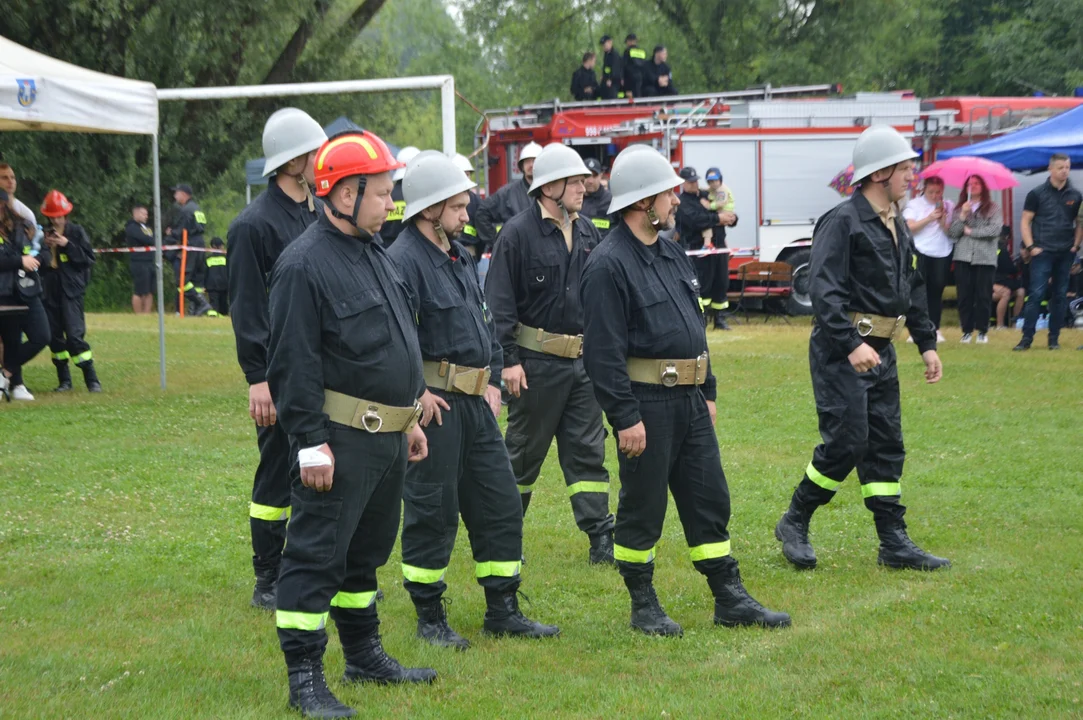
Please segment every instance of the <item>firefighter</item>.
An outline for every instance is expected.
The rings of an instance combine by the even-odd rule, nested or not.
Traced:
[[[600,97],[604,100],[612,100],[623,96],[622,90],[621,57],[614,48],[612,37],[607,34],[602,36],[599,43],[603,51],[602,72],[602,78],[600,88]]]
[[[590,219],[604,237],[620,217],[608,214],[608,209],[612,197],[609,190],[603,186],[601,181],[602,167],[600,162],[594,158],[587,158],[583,163],[591,173],[584,181],[586,191],[580,215]]]
[[[316,193],[325,200],[319,219],[283,251],[271,274],[268,382],[282,428],[291,442],[291,510],[277,591],[276,626],[289,674],[290,704],[311,717],[346,717],[355,714],[332,695],[324,678],[322,658],[327,640],[325,625],[329,615],[335,622],[345,657],[344,682],[406,683],[433,682],[436,672],[425,668],[405,668],[383,651],[376,605],[377,569],[386,563],[396,540],[407,463],[421,461],[428,451],[424,433],[417,423],[424,386],[421,357],[409,293],[376,236],[393,205],[391,172],[401,166],[381,139],[364,130],[331,137],[318,151],[315,162]]]
[[[199,250],[206,247],[204,237],[206,217],[194,199],[192,186],[183,183],[171,188],[179,209],[166,233],[171,236],[171,244],[180,245],[184,242],[184,232],[187,231],[187,246],[196,250],[186,253],[182,290],[188,316],[199,316],[214,313],[205,297],[203,286],[206,268],[204,253]],[[175,276],[180,286],[182,251],[172,251],[170,256]],[[178,308],[181,301],[178,296]]]
[[[709,209],[699,189],[697,171],[690,166],[680,170],[681,185],[680,204],[676,212],[676,223],[681,243],[686,250],[713,249],[714,232],[721,232],[727,222],[736,222],[736,217],[722,211]],[[705,325],[713,319],[715,329],[729,330],[728,325],[724,316],[728,286],[728,262],[722,259],[729,256],[721,254],[710,254],[696,257],[693,262],[698,277],[701,297],[700,301]]]
[[[534,205],[507,222],[494,249],[485,290],[503,352],[503,381],[510,395],[506,443],[525,513],[554,436],[576,523],[590,539],[589,563],[613,563],[613,518],[608,507],[609,477],[604,465],[605,435],[600,409],[582,364],[583,311],[579,294],[579,280],[589,252],[602,238],[593,223],[578,215],[585,192],[583,178],[590,175],[577,152],[557,142],[546,147],[537,159],[531,193]]]
[[[666,61],[668,57],[668,50],[663,46],[659,45],[654,48],[652,60],[644,65],[641,86],[644,97],[677,95],[678,91],[673,82],[672,72]]]
[[[402,217],[405,206],[402,190],[402,183],[404,170],[400,169],[395,171],[392,176],[395,185],[392,192],[392,199],[396,208],[390,213],[380,232],[380,237],[385,248],[390,246],[397,238],[403,227]],[[412,146],[408,146],[401,149],[395,159],[405,167],[407,163],[421,152],[419,148]]]
[[[218,314],[224,316],[229,314],[228,289],[228,274],[227,257],[223,254],[209,254],[206,260],[206,287],[208,298],[213,310]],[[211,248],[215,250],[224,251],[224,244],[222,238],[216,237],[211,240]]]
[[[256,580],[251,602],[253,607],[274,611],[276,586],[290,508],[290,441],[277,421],[276,408],[271,398],[267,375],[269,331],[268,298],[270,274],[282,250],[318,219],[320,202],[313,199],[315,151],[327,140],[322,127],[302,109],[282,108],[268,118],[263,133],[263,148],[266,159],[263,175],[269,178],[267,189],[238,215],[227,230],[227,258],[229,301],[239,364],[248,385],[249,414],[255,423],[260,458],[255,473],[249,510],[253,555],[252,561]]]
[[[469,192],[469,200],[467,210],[469,218],[464,228],[460,243],[468,250],[476,262],[480,259],[484,251],[475,223],[478,211],[481,203],[481,199],[476,190],[476,185]],[[453,159],[456,166],[465,173],[467,177],[473,180],[475,175],[475,169],[471,161],[464,155],[457,152]]]
[[[906,139],[889,126],[872,126],[860,135],[853,152],[854,176],[861,190],[820,218],[814,230],[810,271],[810,291],[815,315],[809,350],[811,374],[822,439],[774,532],[783,545],[783,555],[799,569],[815,568],[817,560],[808,537],[809,523],[816,508],[829,502],[842,482],[856,467],[866,508],[872,512],[880,542],[878,563],[889,567],[931,570],[951,565],[949,560],[930,555],[912,542],[906,532],[900,482],[905,456],[900,415],[900,398],[895,346],[891,342],[904,323],[922,355],[927,383],[939,382],[943,370],[936,349],[936,331],[928,316],[924,280],[916,269],[914,241],[894,203],[906,196],[913,176],[915,154]]]
[[[570,89],[573,98],[578,101],[589,101],[598,99],[599,93],[598,81],[594,71],[596,60],[596,53],[589,51],[583,54],[581,66],[573,73]]]
[[[624,96],[629,99],[641,96],[643,78],[647,70],[647,55],[646,51],[638,47],[638,40],[635,33],[629,33],[625,38],[626,48],[622,61],[622,87]]]
[[[673,494],[694,567],[705,576],[715,599],[714,623],[726,626],[789,626],[790,615],[766,609],[746,592],[729,546],[730,499],[714,429],[716,386],[700,316],[698,283],[695,271],[679,245],[661,239],[659,231],[672,226],[680,201],[672,190],[682,182],[664,157],[651,149],[628,148],[617,157],[611,173],[612,211],[622,213],[622,223],[592,252],[581,281],[585,324],[584,361],[596,395],[618,437],[621,490],[617,515],[615,557],[631,598],[631,627],[650,635],[682,635],[682,628],[665,614],[653,588],[654,559],[666,512],[667,490]]]
[[[62,193],[54,189],[47,193],[40,212],[50,221],[43,240],[47,250],[40,267],[43,289],[43,301],[49,321],[51,337],[49,344],[58,378],[57,392],[72,391],[72,380],[69,367],[70,359],[82,370],[88,392],[102,392],[102,387],[95,371],[91,347],[85,340],[86,327],[83,301],[95,257],[89,238],[82,227],[69,221],[68,216],[73,210],[73,205]]]
[[[417,156],[407,167],[404,183],[406,229],[388,253],[412,293],[427,389],[422,396],[422,418],[429,449],[428,461],[408,467],[404,495],[404,520],[402,538],[403,580],[418,613],[417,635],[435,645],[466,650],[470,643],[449,627],[442,599],[446,575],[461,512],[471,543],[478,582],[484,589],[487,606],[483,627],[488,634],[545,637],[559,635],[559,629],[524,618],[517,604],[522,543],[522,509],[508,455],[496,419],[501,411],[500,375],[503,351],[495,337],[472,257],[457,240],[467,221],[469,190],[476,185],[451,160],[437,151]]]
[[[529,142],[520,152],[518,167],[522,177],[521,181],[509,182],[481,203],[476,220],[476,224],[480,240],[486,250],[491,251],[504,223],[533,205],[528,191],[533,181],[533,171],[535,160],[543,148],[535,142]]]
[[[710,167],[704,175],[709,188],[702,195],[708,209],[723,212],[724,223],[713,231],[712,243],[715,248],[726,249],[727,227],[736,227],[738,220],[735,207],[735,199],[731,190],[723,182],[723,175],[718,167]],[[716,255],[719,259],[717,272],[711,294],[711,307],[716,329],[730,330],[724,312],[729,309],[728,295],[730,283],[730,253]]]

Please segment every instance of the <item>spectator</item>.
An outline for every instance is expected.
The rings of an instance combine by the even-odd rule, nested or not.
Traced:
[[[17,180],[13,169],[8,163],[0,163],[0,187],[7,192],[9,199],[9,207],[17,217],[21,218],[25,226],[27,238],[31,241],[33,248],[32,254],[36,257],[40,251],[40,246],[43,234],[37,223],[34,212],[27,206],[16,198]]]
[[[49,324],[41,299],[42,284],[36,272],[40,262],[29,254],[29,244],[22,218],[14,213],[7,190],[0,186],[0,305],[13,306],[27,306],[27,312],[21,316],[17,315],[0,316],[0,340],[3,346],[2,371],[0,375],[0,391],[6,399],[32,401],[34,397],[23,383],[22,368],[45,347],[49,339]],[[25,333],[26,341],[21,340]]]
[[[131,300],[133,312],[137,314],[149,314],[153,312],[153,289],[155,281],[155,254],[150,252],[133,252],[129,256],[133,288]],[[149,246],[154,244],[153,232],[148,225],[149,213],[147,207],[142,204],[135,204],[132,209],[132,217],[125,226],[125,240],[129,248],[140,248]]]
[[[1025,200],[1021,227],[1024,247],[1031,249],[1031,267],[1022,338],[1013,350],[1026,351],[1032,345],[1040,307],[1051,292],[1048,343],[1049,350],[1059,350],[1059,335],[1066,313],[1066,297],[1071,269],[1083,238],[1083,226],[1079,222],[1079,211],[1083,195],[1069,182],[1070,160],[1067,155],[1053,154],[1049,164],[1049,177],[1047,182],[1030,191]]]
[[[923,193],[909,202],[902,214],[914,238],[915,246],[918,252],[917,266],[925,281],[929,316],[937,331],[937,342],[944,342],[945,338],[940,331],[942,311],[942,295],[947,284],[951,266],[953,243],[946,231],[954,212],[954,203],[944,200],[944,183],[939,177],[930,177],[924,181]]]
[[[602,69],[602,78],[600,88],[600,98],[607,100],[617,99],[621,88],[621,57],[614,48],[611,36],[604,34],[600,40],[603,54]]]
[[[594,70],[596,59],[595,53],[589,51],[583,54],[582,65],[573,74],[571,84],[571,93],[576,101],[588,101],[597,99],[598,82]]]
[[[206,261],[206,288],[212,308],[220,315],[228,315],[229,309],[229,287],[227,261],[226,254],[208,254]],[[215,237],[211,241],[211,248],[220,251],[224,250],[223,238]]]
[[[672,79],[672,72],[667,63],[668,53],[664,46],[659,45],[654,48],[653,61],[646,65],[643,76],[642,91],[644,96],[665,96],[678,94]]]
[[[625,38],[626,48],[622,62],[622,87],[625,98],[640,97],[643,77],[648,65],[646,51],[638,47],[638,40],[635,33],[629,33]]]
[[[959,309],[963,343],[971,343],[975,329],[978,333],[977,344],[987,343],[993,285],[996,266],[997,239],[1002,230],[1002,217],[999,205],[991,201],[987,185],[981,176],[973,175],[967,179],[965,188],[961,195],[947,234],[955,242],[954,257]]]
[[[1005,330],[1014,325],[1021,314],[1024,306],[1026,292],[1022,282],[1020,269],[1022,258],[1018,264],[1013,260],[1008,244],[1010,236],[1010,227],[1004,226],[997,252],[997,261],[993,289],[993,300],[995,304],[996,330]],[[1009,305],[1014,298],[1011,326],[1006,322]]]

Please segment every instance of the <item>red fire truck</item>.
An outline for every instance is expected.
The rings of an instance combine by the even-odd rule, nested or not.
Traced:
[[[891,124],[912,139],[929,163],[937,151],[978,141],[1080,104],[1083,98],[940,98],[922,101],[909,92],[864,93],[844,97],[836,84],[774,88],[767,86],[736,92],[597,102],[552,102],[487,112],[477,128],[476,143],[484,147],[485,175],[483,186],[490,194],[517,177],[518,151],[529,142],[562,142],[609,167],[615,155],[630,144],[648,144],[669,157],[675,168],[693,166],[702,178],[708,167],[719,167],[735,198],[739,224],[727,231],[727,243],[733,253],[732,269],[750,260],[781,261],[794,266],[794,292],[789,309],[794,315],[810,312],[807,270],[813,226],[817,218],[841,200],[829,182],[849,165],[855,140],[871,124]],[[1022,203],[1003,198],[1007,223],[1018,214]],[[1037,183],[1028,182],[1023,191]]]

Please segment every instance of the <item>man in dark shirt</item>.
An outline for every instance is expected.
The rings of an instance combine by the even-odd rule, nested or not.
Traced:
[[[571,83],[571,93],[575,100],[582,101],[596,100],[598,96],[598,82],[594,71],[596,56],[594,52],[586,52],[583,56],[581,67],[574,72]]]
[[[672,72],[667,63],[668,52],[664,46],[659,45],[654,48],[652,61],[645,65],[642,84],[642,92],[645,97],[656,96],[666,96],[679,94],[672,80]]]
[[[1027,194],[1021,221],[1023,244],[1031,253],[1031,267],[1022,338],[1013,350],[1025,351],[1032,345],[1041,306],[1049,295],[1049,311],[1048,346],[1050,350],[1059,350],[1059,336],[1066,314],[1067,294],[1071,270],[1083,241],[1083,224],[1080,220],[1080,208],[1083,195],[1068,181],[1071,168],[1070,157],[1055,153],[1050,160],[1048,181]]]
[[[209,300],[214,311],[221,316],[229,315],[228,286],[228,271],[227,258],[224,252],[224,243],[221,237],[216,237],[211,240],[211,249],[219,251],[218,253],[209,253],[206,262],[206,288]]]
[[[521,149],[518,161],[518,165],[522,178],[506,184],[481,203],[476,220],[476,226],[480,243],[487,250],[491,250],[504,223],[533,205],[528,191],[533,181],[533,171],[535,160],[543,148],[537,143],[530,142]]]
[[[617,99],[621,92],[621,57],[614,48],[611,36],[603,35],[599,43],[603,51],[602,72],[600,91],[601,99],[609,100]]]
[[[604,465],[605,437],[601,413],[581,359],[583,315],[579,292],[580,276],[589,251],[600,241],[600,233],[590,221],[578,216],[585,192],[583,178],[590,174],[575,151],[557,142],[546,147],[538,157],[531,193],[535,204],[506,223],[494,250],[485,290],[503,352],[503,380],[511,397],[505,441],[520,490],[524,515],[554,435],[577,526],[590,537],[590,563],[612,563],[613,518],[608,507],[609,479]]]
[[[659,231],[672,226],[680,201],[672,190],[681,182],[666,159],[653,150],[624,150],[614,162],[611,184],[614,198],[610,209],[624,214],[621,224],[591,254],[582,277],[585,330],[584,361],[596,395],[618,438],[621,489],[616,528],[615,558],[632,600],[631,625],[651,635],[681,635],[683,629],[663,612],[653,588],[654,556],[666,516],[667,490],[673,494],[695,569],[704,575],[716,600],[714,622],[720,625],[788,626],[790,616],[765,609],[743,588],[736,560],[731,556],[728,530],[730,499],[714,430],[716,386],[700,314],[698,280],[680,245],[659,238]]]
[[[377,569],[386,563],[396,539],[407,461],[420,462],[427,454],[426,436],[416,422],[422,410],[417,400],[424,388],[421,357],[409,292],[375,235],[393,207],[391,171],[400,166],[381,139],[367,132],[351,132],[332,138],[317,151],[315,171],[317,194],[325,200],[321,217],[283,251],[272,272],[267,377],[283,431],[288,435],[295,457],[290,514],[277,591],[276,627],[288,669],[291,705],[311,717],[347,717],[351,711],[332,695],[324,679],[322,658],[327,640],[325,626],[329,616],[335,621],[346,661],[344,682],[409,683],[434,681],[436,673],[429,669],[406,669],[382,650],[376,606]]]
[[[624,97],[629,98],[640,97],[643,79],[648,63],[646,51],[638,47],[638,40],[635,33],[629,33],[625,38],[626,48],[622,62],[622,86]]]
[[[708,204],[698,185],[699,176],[693,167],[685,167],[679,172],[682,182],[679,206],[676,217],[676,225],[681,244],[687,250],[713,249],[715,231],[724,237],[725,226],[736,223],[736,215],[730,212],[709,209]],[[705,324],[713,319],[715,329],[730,330],[723,313],[728,306],[726,299],[728,287],[728,254],[710,254],[694,258],[693,264],[698,277]]]
[[[481,204],[481,199],[477,193],[475,185],[469,192],[469,199],[467,209],[469,218],[464,228],[460,242],[471,254],[476,263],[480,261],[484,252],[475,223],[478,211]],[[474,181],[476,171],[472,162],[464,155],[456,153],[453,160],[457,167],[464,172],[469,180]]]
[[[911,541],[906,532],[900,482],[905,456],[902,433],[896,352],[892,341],[904,322],[924,360],[926,383],[938,383],[943,371],[936,349],[936,332],[928,314],[924,281],[917,269],[915,244],[905,221],[896,211],[896,202],[905,197],[912,179],[915,154],[906,139],[890,126],[869,127],[859,138],[853,151],[854,177],[861,190],[821,217],[815,228],[810,267],[810,290],[815,318],[810,341],[810,368],[822,440],[775,531],[786,558],[799,569],[814,568],[817,560],[808,538],[809,521],[817,508],[831,501],[840,485],[856,467],[866,508],[872,512],[880,542],[878,563],[893,568],[932,570],[950,565],[949,560],[928,554]]]
[[[264,176],[270,176],[267,188],[235,218],[228,230],[227,262],[229,298],[238,361],[248,387],[248,413],[255,423],[260,458],[255,473],[249,512],[256,582],[251,601],[252,606],[274,611],[277,578],[290,510],[290,452],[288,439],[277,419],[267,380],[269,325],[268,295],[271,272],[282,251],[319,217],[320,202],[313,199],[315,151],[327,140],[322,127],[304,111],[288,107],[273,113],[264,126],[263,143],[265,158]]]
[[[155,256],[153,252],[134,252],[129,255],[130,271],[133,282],[133,290],[131,300],[133,312],[137,314],[150,314],[153,310],[153,293],[155,281]],[[128,248],[143,248],[154,245],[153,231],[147,224],[149,217],[148,207],[137,203],[132,209],[132,217],[125,226],[125,241]]]
[[[488,634],[545,637],[558,635],[559,629],[529,620],[519,610],[517,598],[522,547],[522,510],[511,466],[496,419],[501,411],[500,374],[503,352],[495,337],[472,257],[457,240],[466,224],[469,190],[475,186],[450,159],[437,151],[419,154],[407,167],[404,182],[406,228],[388,253],[412,293],[426,388],[420,399],[423,409],[421,421],[429,444],[429,460],[408,468],[404,492],[404,521],[402,537],[402,566],[405,584],[418,614],[417,635],[435,645],[466,650],[470,643],[449,627],[442,599],[460,513],[470,538],[476,567],[475,576],[484,589],[487,606],[483,627]]]
[[[174,199],[179,208],[167,232],[170,237],[170,244],[183,245],[186,237],[187,247],[196,249],[184,255],[180,250],[170,252],[175,277],[180,285],[185,303],[186,315],[191,316],[207,315],[212,310],[204,295],[205,269],[205,253],[199,251],[206,247],[204,235],[207,220],[205,215],[193,197],[193,190],[190,185],[183,183],[172,188]],[[184,258],[183,283],[181,265]],[[178,295],[178,309],[182,299]]]
[[[583,162],[591,174],[584,181],[586,191],[582,207],[579,214],[589,219],[599,230],[603,237],[620,218],[616,214],[610,215],[608,210],[612,197],[608,189],[602,185],[602,165],[596,158],[588,158]]]
[[[396,240],[403,227],[402,217],[405,206],[405,202],[402,189],[403,169],[394,172],[392,177],[395,184],[392,193],[392,197],[395,207],[386,220],[380,231],[380,238],[385,248],[390,247]],[[395,159],[404,166],[421,152],[417,147],[409,146],[400,149]]]

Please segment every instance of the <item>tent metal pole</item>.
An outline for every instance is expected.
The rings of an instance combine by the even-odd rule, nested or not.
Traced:
[[[160,368],[160,386],[162,390],[166,390],[166,355],[164,317],[165,316],[163,270],[163,254],[160,169],[158,135],[155,133],[152,137],[153,163],[153,195],[155,226],[155,256],[158,302],[158,317]]]

